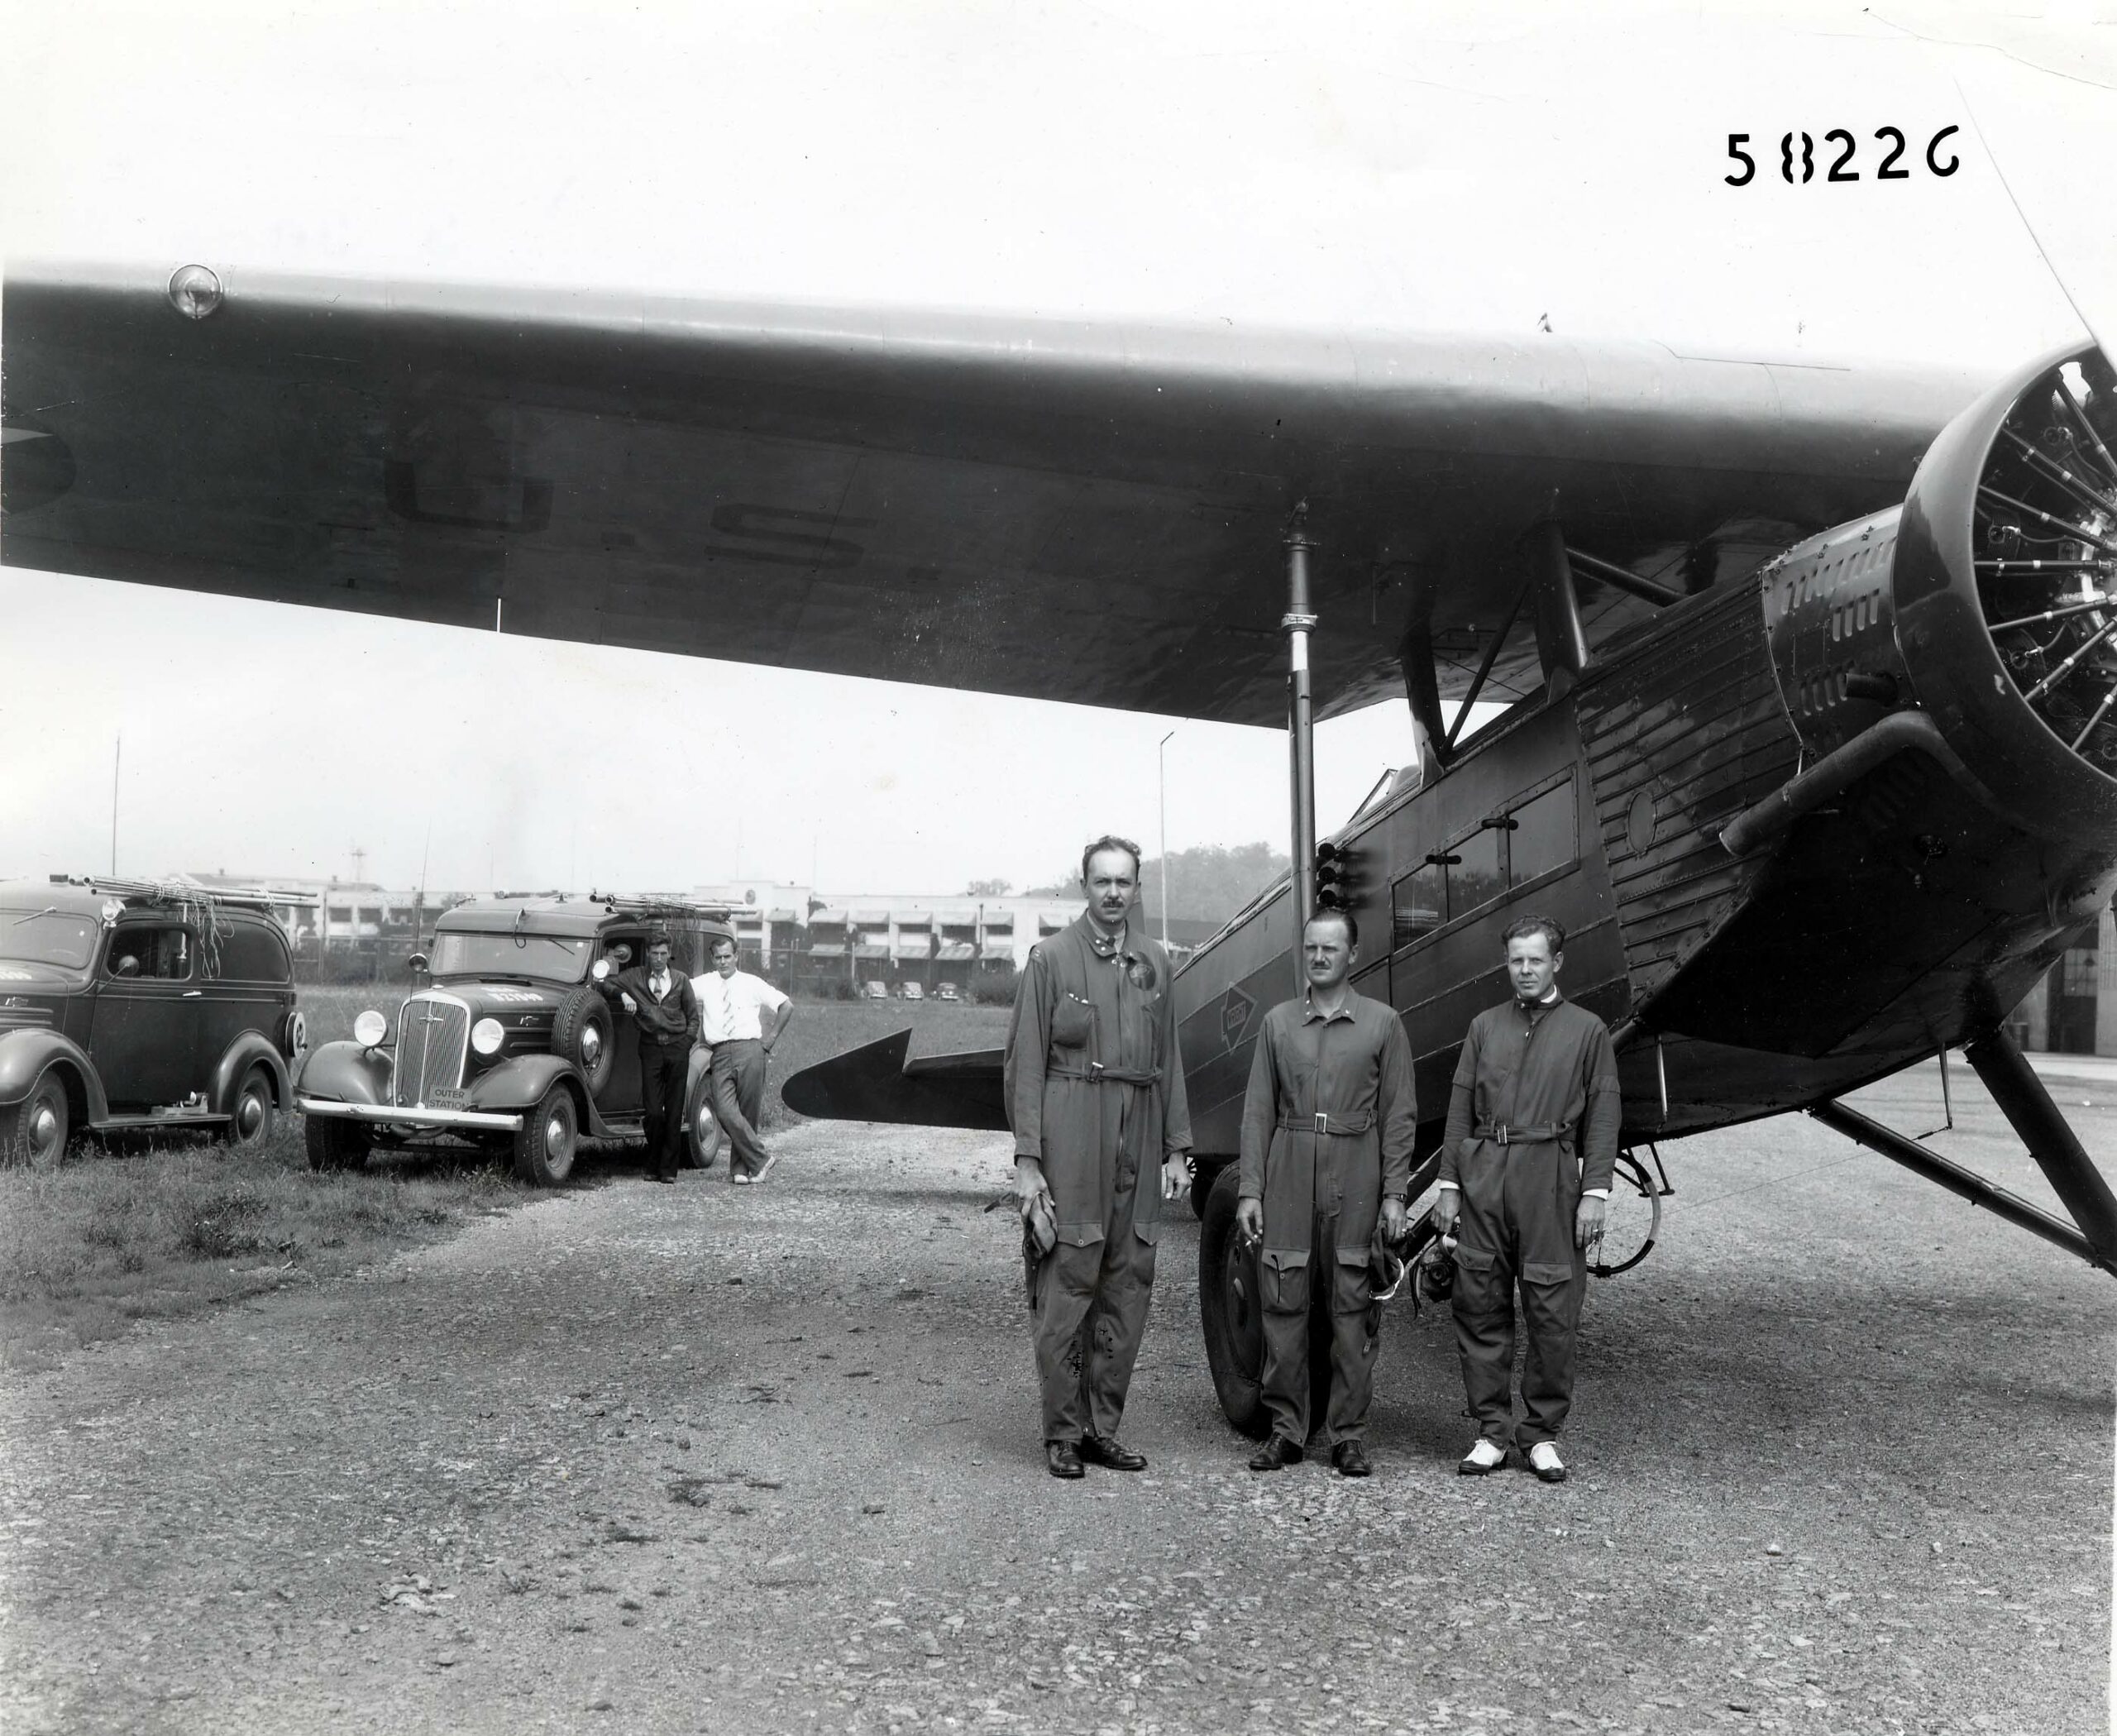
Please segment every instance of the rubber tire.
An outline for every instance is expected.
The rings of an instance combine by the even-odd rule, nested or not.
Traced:
[[[515,1136],[514,1142],[514,1170],[518,1178],[533,1186],[557,1186],[564,1183],[572,1170],[579,1141],[579,1112],[571,1093],[562,1082],[550,1087]],[[562,1136],[555,1141],[550,1131],[556,1126],[563,1127]]]
[[[1239,1433],[1260,1440],[1270,1431],[1270,1419],[1262,1401],[1259,1383],[1262,1356],[1261,1311],[1254,1254],[1240,1251],[1235,1227],[1239,1182],[1236,1166],[1228,1165],[1211,1184],[1202,1215],[1198,1260],[1198,1297],[1209,1370],[1223,1414]]]
[[[244,1075],[231,1106],[231,1120],[226,1135],[226,1141],[232,1148],[257,1150],[270,1140],[273,1131],[276,1106],[270,1075],[264,1064],[254,1064]],[[259,1105],[258,1120],[253,1131],[246,1136],[243,1131],[246,1103],[253,1100]]]
[[[712,1083],[710,1068],[701,1073],[686,1104],[685,1135],[680,1150],[680,1166],[704,1171],[714,1168],[728,1141],[711,1110]],[[710,1136],[700,1136],[702,1121]]]
[[[572,1063],[581,1071],[591,1099],[600,1099],[609,1082],[616,1064],[614,1018],[608,1003],[597,988],[583,983],[569,991],[555,1011],[550,1039],[552,1050]],[[581,1047],[583,1034],[592,1027],[600,1033],[596,1062],[592,1067],[585,1062]]]
[[[48,1064],[33,1082],[29,1092],[21,1102],[0,1109],[0,1165],[46,1169],[56,1168],[65,1159],[69,1136],[70,1108],[65,1082],[55,1067]],[[33,1142],[33,1131],[42,1115],[49,1115],[46,1139]]]
[[[1223,1413],[1238,1432],[1253,1439],[1263,1440],[1273,1426],[1259,1388],[1262,1361],[1261,1305],[1254,1253],[1240,1252],[1235,1233],[1235,1209],[1239,1195],[1238,1165],[1229,1164],[1220,1171],[1207,1195],[1200,1236],[1198,1295],[1209,1369]],[[1312,1303],[1308,1320],[1311,1432],[1323,1427],[1331,1386],[1330,1295],[1315,1295],[1316,1275],[1312,1273]]]
[[[1234,1166],[1232,1160],[1200,1158],[1193,1153],[1193,1176],[1189,1192],[1189,1200],[1195,1218],[1202,1222],[1211,1188],[1222,1170]]]
[[[304,1117],[304,1143],[310,1168],[320,1174],[356,1170],[366,1167],[370,1143],[359,1122],[331,1117],[309,1116]]]

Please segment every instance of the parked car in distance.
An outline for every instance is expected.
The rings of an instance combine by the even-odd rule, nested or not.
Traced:
[[[901,985],[901,997],[907,1002],[922,1001],[924,997],[923,985],[915,981],[909,981]]]
[[[734,935],[724,911],[674,900],[552,894],[477,899],[450,909],[436,923],[431,958],[414,960],[428,973],[428,985],[404,998],[393,1019],[375,1008],[358,1016],[353,1040],[323,1045],[310,1055],[297,1082],[310,1164],[322,1171],[361,1167],[373,1149],[464,1142],[510,1156],[516,1174],[537,1185],[557,1184],[572,1171],[581,1139],[644,1140],[634,1017],[596,986],[597,966],[643,959],[650,932],[671,935],[674,969],[694,976],[705,970],[713,940]],[[701,1049],[693,1051],[686,1080],[685,1161],[707,1168],[720,1145]]]
[[[55,1165],[75,1132],[155,1131],[192,1127],[241,1143],[269,1137],[276,1112],[292,1107],[289,1074],[306,1048],[306,1024],[296,1007],[286,934],[270,912],[274,897],[146,882],[59,876],[0,882],[0,1162]]]
[[[861,998],[883,1001],[890,997],[886,983],[878,979],[867,979],[862,984]]]
[[[956,1002],[961,999],[956,983],[944,980],[938,984],[934,998],[939,1002]]]

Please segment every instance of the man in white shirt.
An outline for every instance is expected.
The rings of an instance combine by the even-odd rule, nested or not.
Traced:
[[[763,1180],[776,1159],[766,1151],[757,1130],[762,1117],[768,1055],[795,1010],[790,998],[767,981],[738,968],[735,943],[720,937],[711,943],[712,971],[691,980],[701,1014],[700,1039],[710,1049],[714,1112],[732,1145],[731,1179],[738,1185]]]

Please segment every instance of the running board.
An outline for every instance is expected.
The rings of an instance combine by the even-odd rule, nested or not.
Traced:
[[[228,1114],[201,1111],[177,1113],[152,1113],[111,1116],[88,1124],[88,1131],[95,1132],[147,1131],[178,1127],[208,1127],[228,1125],[232,1119]]]

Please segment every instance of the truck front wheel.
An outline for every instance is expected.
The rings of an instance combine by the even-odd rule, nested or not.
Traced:
[[[514,1137],[514,1165],[516,1176],[534,1186],[555,1186],[565,1182],[571,1170],[578,1142],[578,1114],[572,1094],[564,1083],[555,1083],[548,1089]]]

